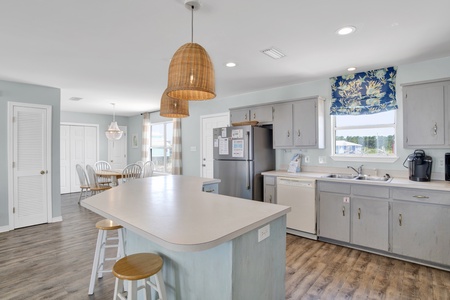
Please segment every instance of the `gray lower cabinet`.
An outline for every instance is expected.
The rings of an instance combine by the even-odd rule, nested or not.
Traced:
[[[448,191],[443,191],[416,189],[395,188],[392,190],[393,204],[392,223],[393,235],[392,244],[394,253],[418,259],[443,265],[450,266],[450,196]]]
[[[276,204],[277,203],[276,196],[276,177],[274,176],[269,176],[265,175],[264,178],[264,202],[272,203]]]
[[[350,242],[350,210],[349,195],[337,194],[326,192],[320,192],[319,197],[319,208],[320,212],[319,223],[320,237],[322,237],[345,242]]]
[[[450,270],[450,192],[446,191],[429,190],[371,185],[338,183],[325,181],[319,181],[319,239],[323,239],[355,246],[369,248],[375,251],[380,250],[382,254],[388,252],[397,257],[415,261],[421,263],[442,267]]]
[[[351,200],[352,201],[351,206],[352,215],[351,220],[352,235],[351,242],[354,244],[375,249],[387,251],[389,250],[389,202],[384,200],[376,200],[353,197]]]
[[[211,193],[218,194],[218,183],[212,183],[210,184],[204,184],[202,189],[204,193],[205,192]]]

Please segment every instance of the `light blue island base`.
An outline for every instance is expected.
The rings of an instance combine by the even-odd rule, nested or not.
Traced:
[[[140,252],[150,252],[157,253],[162,256],[164,260],[163,272],[167,293],[168,300],[198,300],[202,299],[209,300],[277,300],[285,299],[286,228],[286,216],[284,215],[270,222],[270,236],[258,243],[258,228],[248,232],[234,239],[207,250],[195,252],[180,252],[167,249],[128,230],[126,236],[126,251],[128,255]]]

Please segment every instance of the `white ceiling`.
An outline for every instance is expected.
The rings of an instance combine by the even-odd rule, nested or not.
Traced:
[[[217,98],[347,74],[346,67],[355,66],[361,71],[450,56],[450,0],[379,0],[375,1],[353,0],[278,0],[201,0],[202,7],[194,13],[194,40],[207,50],[215,66]],[[158,110],[161,96],[167,84],[167,74],[170,58],[179,47],[191,39],[191,12],[185,8],[183,0],[46,0],[0,0],[0,79],[61,88],[61,106],[63,111],[69,111],[111,114],[112,102],[116,103],[116,114],[126,116],[133,116],[145,111]],[[286,57],[275,61],[259,52],[272,46],[285,53]],[[357,26],[357,32],[348,36],[337,36],[334,31],[345,25]],[[224,67],[227,61],[234,61],[239,65],[234,68]],[[69,97],[82,97],[80,102],[69,101]]]

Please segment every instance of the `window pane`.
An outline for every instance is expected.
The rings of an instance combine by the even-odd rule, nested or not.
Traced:
[[[368,155],[391,156],[395,155],[395,128],[381,128],[375,129],[371,128],[371,129],[336,130],[336,137],[335,154],[348,155]]]
[[[164,159],[164,149],[162,148],[153,148],[151,152],[151,159],[153,162],[155,166],[155,167],[154,171],[161,172],[165,172]]]
[[[379,113],[368,115],[339,115],[335,117],[336,123],[336,127],[351,126],[377,125],[394,124],[395,122],[395,116],[396,110],[391,110],[391,111]]]
[[[164,123],[159,124],[151,125],[151,146],[152,148],[159,147],[164,147]]]

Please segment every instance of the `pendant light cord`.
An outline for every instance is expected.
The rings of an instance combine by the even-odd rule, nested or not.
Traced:
[[[193,26],[194,10],[194,6],[191,6],[192,10],[191,11],[191,43],[193,43],[193,35],[194,33],[193,28],[194,24]]]

